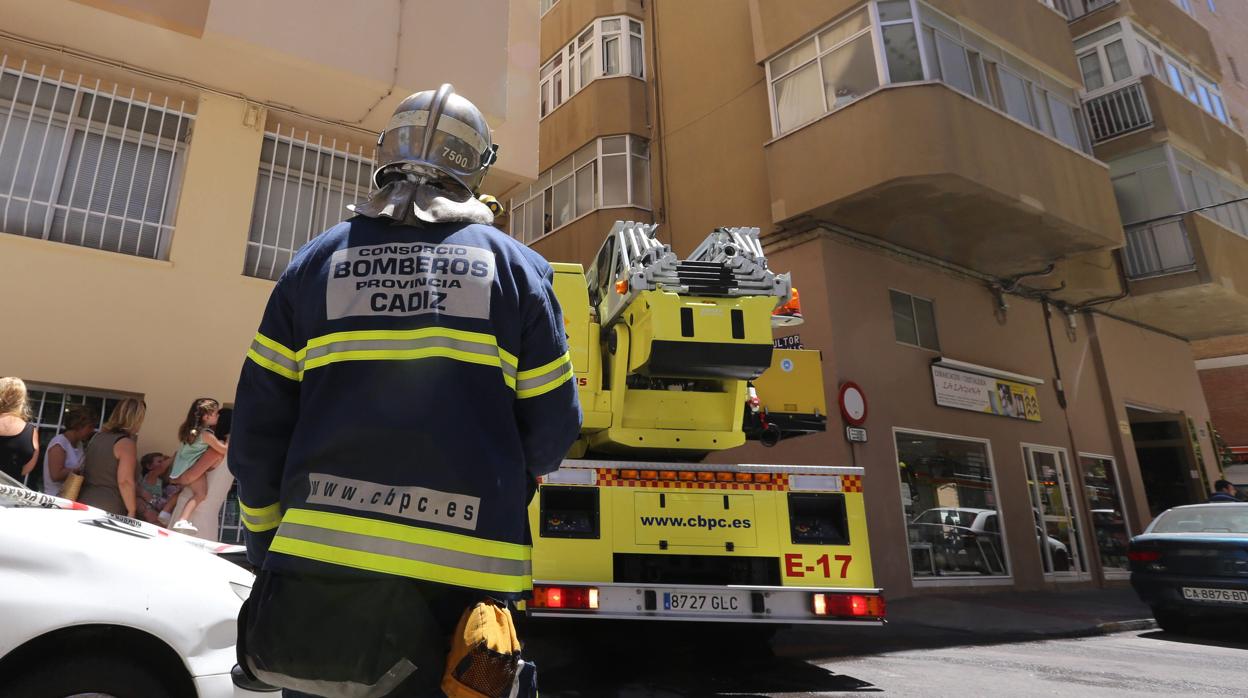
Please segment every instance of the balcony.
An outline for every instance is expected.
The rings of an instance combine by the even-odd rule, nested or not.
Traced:
[[[627,76],[595,79],[543,119],[539,126],[539,150],[542,169],[550,167],[595,138],[605,135],[630,133],[649,139],[650,133],[647,125],[645,85],[643,81]]]
[[[1035,0],[1020,1],[982,0],[923,0],[925,4],[958,21],[973,25],[1034,63],[1078,81],[1080,74],[1069,41],[1068,28],[1062,17]],[[821,26],[864,4],[863,0],[750,0],[755,60],[761,63]]]
[[[820,224],[841,226],[986,273],[1005,276],[1044,268],[1048,263],[1122,246],[1122,229],[1106,166],[943,84],[922,83],[885,87],[821,119],[769,143],[765,150],[774,222],[789,230]]]
[[[1127,271],[1131,296],[1112,305],[1109,312],[1139,320],[1189,339],[1198,339],[1248,333],[1248,239],[1201,214],[1189,214],[1180,218],[1128,228],[1123,260]]]
[[[1206,74],[1216,80],[1221,81],[1221,66],[1209,32],[1205,27],[1171,0],[1058,0],[1059,7],[1071,18],[1070,29],[1071,36],[1078,38],[1125,16],[1164,43],[1178,50]]]
[[[1150,74],[1113,91],[1085,99],[1085,108],[1097,158],[1107,162],[1162,142],[1171,141],[1190,154],[1241,179],[1248,178],[1248,145],[1243,136],[1218,120]]]

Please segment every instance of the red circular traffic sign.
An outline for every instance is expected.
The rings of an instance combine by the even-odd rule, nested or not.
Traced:
[[[862,389],[855,382],[845,382],[840,387],[838,399],[841,415],[848,424],[857,427],[865,423],[868,411],[867,399]]]

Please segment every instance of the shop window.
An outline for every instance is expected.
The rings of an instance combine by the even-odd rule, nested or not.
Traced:
[[[1002,577],[1010,573],[995,489],[989,447],[985,442],[931,434],[897,431],[895,435],[903,506],[912,571],[916,580],[957,578]]]
[[[1121,485],[1116,470],[1114,459],[1099,456],[1081,455],[1080,459],[1096,543],[1102,568],[1108,573],[1128,573],[1127,549],[1130,537],[1122,495]]]
[[[936,351],[940,350],[934,315],[934,306],[933,301],[890,289],[890,296],[896,341]]]

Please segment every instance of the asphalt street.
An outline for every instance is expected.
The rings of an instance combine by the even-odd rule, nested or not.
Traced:
[[[828,635],[824,653],[806,638],[800,646],[789,646],[783,633],[765,646],[724,627],[652,623],[611,629],[608,624],[568,622],[536,629],[526,652],[538,660],[543,698],[681,698],[699,696],[764,696],[791,698],[870,692],[901,696],[1133,696],[1146,695],[1193,696],[1248,695],[1248,681],[1241,670],[1248,658],[1248,634],[1241,624],[1201,627],[1197,636],[1178,636],[1153,629],[1090,637],[968,645],[962,636],[945,646],[928,636],[916,648],[890,647],[883,653],[860,641],[851,647],[838,642],[833,629],[820,629]]]

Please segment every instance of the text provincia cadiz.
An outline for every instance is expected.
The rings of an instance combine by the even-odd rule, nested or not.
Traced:
[[[494,254],[482,248],[460,245],[387,244],[343,249],[335,252],[331,260],[331,272],[327,287],[327,313],[330,319],[352,315],[411,315],[431,312],[481,318],[488,317],[491,287],[495,274]]]

